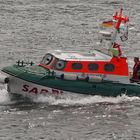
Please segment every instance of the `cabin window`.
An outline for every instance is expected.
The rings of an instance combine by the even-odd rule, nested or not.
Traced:
[[[46,65],[48,65],[52,62],[53,56],[50,54],[46,54],[43,58],[41,62],[42,63]]]
[[[77,70],[81,70],[83,66],[81,63],[73,63],[72,65],[72,69]]]
[[[66,62],[67,61],[59,60],[58,60],[55,67],[56,67],[57,70],[63,70],[65,68]]]
[[[104,70],[107,72],[113,72],[115,68],[116,67],[112,64],[108,64],[110,63],[104,65]]]
[[[99,67],[100,66],[96,63],[91,63],[89,64],[88,65],[88,70],[97,71]]]

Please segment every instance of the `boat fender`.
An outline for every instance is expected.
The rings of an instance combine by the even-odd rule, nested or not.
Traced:
[[[88,81],[91,82],[102,82],[102,77],[98,76],[90,76]]]

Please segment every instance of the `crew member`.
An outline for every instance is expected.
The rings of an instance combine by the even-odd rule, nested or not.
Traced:
[[[134,61],[135,63],[133,69],[133,76],[131,80],[135,82],[136,82],[140,81],[140,62],[138,57],[134,57]]]

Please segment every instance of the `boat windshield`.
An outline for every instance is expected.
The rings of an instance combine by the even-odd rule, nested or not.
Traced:
[[[43,58],[41,62],[42,63],[46,65],[48,65],[52,62],[53,58],[53,55],[48,53],[49,54],[46,54]]]

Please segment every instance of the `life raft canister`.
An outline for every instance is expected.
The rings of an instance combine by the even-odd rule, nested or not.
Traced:
[[[57,73],[56,71],[55,75],[56,73],[56,78],[58,78],[64,80],[62,79],[67,80],[77,80],[77,75],[72,73]]]
[[[77,80],[77,75],[76,74],[72,74],[68,73],[70,74],[64,74],[64,79],[67,80]]]

